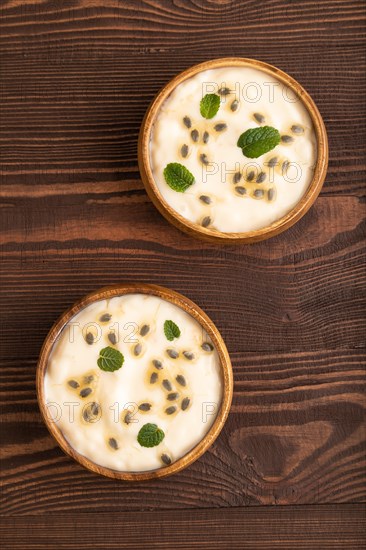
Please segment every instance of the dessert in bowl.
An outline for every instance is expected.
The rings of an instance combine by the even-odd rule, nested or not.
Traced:
[[[145,117],[139,136],[139,164],[142,178],[149,196],[160,211],[169,221],[183,230],[202,238],[219,242],[251,242],[267,238],[283,231],[303,216],[319,194],[326,173],[328,154],[326,131],[320,115],[312,99],[298,83],[285,73],[265,63],[249,59],[230,58],[211,61],[192,67],[169,82],[154,100]]]
[[[230,360],[224,343],[217,329],[203,311],[190,300],[170,290],[152,285],[129,284],[109,287],[87,296],[64,314],[51,330],[41,351],[37,373],[37,389],[40,408],[48,428],[62,448],[84,466],[98,473],[119,479],[140,480],[164,476],[179,471],[197,459],[212,443],[222,428],[229,410],[232,394],[232,374]]]

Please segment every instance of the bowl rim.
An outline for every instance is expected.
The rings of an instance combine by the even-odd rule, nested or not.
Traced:
[[[187,297],[171,289],[154,284],[140,283],[124,283],[107,286],[88,294],[66,310],[53,325],[46,337],[42,346],[37,364],[36,379],[37,398],[42,417],[50,433],[64,452],[84,467],[93,472],[110,478],[127,481],[142,481],[169,476],[182,470],[194,462],[208,450],[220,433],[228,416],[231,404],[233,391],[233,375],[231,361],[224,341],[219,331],[213,322],[203,310]],[[56,340],[67,323],[79,312],[87,306],[98,301],[118,296],[135,293],[156,296],[173,304],[180,307],[198,321],[210,337],[217,351],[220,360],[223,386],[222,391],[222,399],[218,413],[211,427],[200,442],[187,453],[170,465],[154,470],[139,472],[128,472],[111,469],[97,464],[85,456],[77,452],[68,442],[55,422],[52,422],[47,413],[44,386],[44,380],[49,358]]]
[[[325,126],[319,111],[310,95],[296,80],[279,68],[259,60],[239,57],[226,57],[206,61],[188,68],[174,77],[160,90],[151,103],[147,110],[141,125],[138,140],[138,161],[141,177],[148,196],[159,211],[170,223],[184,232],[204,240],[222,244],[251,243],[263,240],[274,236],[286,230],[303,217],[313,204],[321,191],[326,175],[328,163],[328,140]],[[234,66],[256,68],[274,77],[289,87],[303,102],[308,111],[314,126],[317,142],[317,159],[313,178],[302,198],[289,212],[270,225],[257,230],[245,232],[224,232],[202,227],[188,220],[171,207],[161,194],[155,182],[150,164],[150,154],[149,150],[151,133],[156,117],[161,106],[177,85],[200,72],[211,69]]]

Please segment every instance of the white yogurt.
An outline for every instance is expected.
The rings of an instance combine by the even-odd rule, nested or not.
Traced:
[[[155,181],[162,196],[171,207],[189,221],[201,225],[204,218],[210,217],[209,229],[225,232],[243,232],[260,229],[268,226],[288,213],[303,197],[312,179],[317,156],[317,142],[310,116],[302,101],[279,81],[262,71],[247,67],[227,67],[204,71],[179,84],[163,104],[157,116],[152,132],[150,146],[151,165]],[[276,128],[282,136],[290,136],[292,142],[286,143],[282,142],[271,151],[255,159],[246,158],[237,144],[238,139],[246,130],[264,125]],[[195,176],[195,183],[183,193],[173,191],[166,182],[163,173],[166,164],[175,162],[182,164]],[[200,99],[208,93],[217,93],[226,86],[232,93],[222,96],[218,113],[209,121],[200,115]],[[189,134],[193,129],[199,130],[199,140],[195,143]],[[219,123],[227,124],[227,129],[218,133],[213,127]],[[235,185],[232,178],[238,170],[242,173],[241,180]],[[267,175],[264,182],[256,184],[257,177],[262,171]],[[202,195],[208,196],[212,204],[205,204],[198,198]],[[188,129],[182,121],[187,115],[193,125]],[[188,145],[188,156],[183,158],[181,151],[183,145]],[[253,117],[257,112],[265,118],[261,124]],[[200,158],[202,154],[206,154],[209,164],[204,166]],[[269,167],[267,162],[277,156],[276,166]],[[248,182],[245,176],[255,171],[254,180]],[[230,109],[235,98],[239,103],[236,111]],[[205,131],[209,133],[209,141],[205,144],[202,138]],[[246,188],[243,196],[236,190],[238,186]],[[302,133],[296,133],[291,129],[295,124]],[[263,193],[263,197],[255,198],[256,189],[259,195]]]
[[[121,471],[148,471],[164,466],[162,455],[167,455],[173,463],[198,444],[210,428],[218,412],[222,397],[222,375],[219,357],[204,329],[185,311],[174,305],[157,297],[140,294],[131,294],[93,303],[77,314],[66,326],[54,345],[45,376],[44,385],[48,414],[55,420],[66,439],[75,450],[99,465]],[[113,372],[102,371],[97,364],[100,350],[108,346],[117,349],[124,355],[124,362],[121,368]],[[140,445],[136,439],[140,430],[147,423],[156,424],[165,434],[163,441],[155,447],[147,448]],[[164,332],[164,322],[171,319],[181,330],[180,337],[168,342]],[[179,352],[179,358],[173,359],[167,355],[168,348]],[[142,411],[137,408],[143,403],[152,405],[150,411]],[[118,341],[114,346],[107,336],[114,333]],[[91,422],[84,420],[91,407],[96,416],[90,415]],[[139,333],[144,325],[149,325],[149,331],[143,336]],[[173,387],[168,391],[162,384],[167,379]],[[154,366],[153,360],[159,360],[164,367],[159,369]],[[179,393],[177,398],[169,402],[168,394]],[[173,415],[165,412],[168,407],[177,407]],[[101,317],[107,313],[112,317],[102,323]],[[195,358],[188,359],[182,352],[191,352]],[[182,410],[183,399],[190,402],[186,409]],[[93,343],[87,344],[90,332],[94,337]],[[206,351],[201,347],[203,343],[209,344]],[[83,398],[80,394],[89,394]]]

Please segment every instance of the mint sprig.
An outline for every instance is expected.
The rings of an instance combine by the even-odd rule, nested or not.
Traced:
[[[167,340],[172,341],[176,338],[180,338],[181,332],[178,326],[171,320],[166,320],[164,324],[164,333],[167,339]]]
[[[179,163],[169,163],[164,170],[163,174],[167,184],[174,190],[178,192],[184,192],[194,183],[195,179],[193,175],[186,167]]]
[[[220,96],[216,94],[207,94],[200,100],[200,112],[202,116],[207,119],[212,119],[217,113],[219,109],[220,105]]]
[[[148,423],[141,428],[138,434],[137,439],[138,443],[143,447],[151,448],[156,446],[160,444],[163,440],[165,436],[164,431],[159,428],[156,424]]]
[[[99,352],[99,356],[97,362],[98,365],[101,370],[109,372],[113,372],[121,368],[124,362],[124,358],[123,354],[114,348],[109,346],[104,348]]]
[[[269,126],[264,126],[262,127],[252,128],[243,133],[238,139],[237,146],[241,148],[243,155],[249,158],[257,158],[270,151],[280,143],[280,134],[278,130]]]

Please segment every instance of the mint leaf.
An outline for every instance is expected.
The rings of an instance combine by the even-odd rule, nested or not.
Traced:
[[[207,94],[200,100],[200,112],[202,116],[207,119],[213,118],[217,113],[219,109],[220,105],[220,99],[219,95],[215,94]]]
[[[252,128],[243,133],[238,139],[237,146],[241,148],[243,155],[249,158],[257,158],[273,149],[275,147],[280,143],[280,134],[277,129],[267,126]]]
[[[164,324],[164,333],[167,339],[168,340],[173,342],[174,338],[179,338],[181,333],[181,332],[179,328],[174,322],[170,320],[166,320]]]
[[[188,169],[184,166],[178,163],[169,163],[164,170],[164,177],[168,185],[174,190],[178,192],[183,192],[191,186],[194,182],[194,177]]]
[[[140,430],[137,437],[138,442],[142,447],[146,447],[150,448],[158,445],[164,440],[165,434],[156,424],[146,423]]]
[[[121,368],[124,362],[124,357],[121,352],[113,348],[108,346],[108,347],[102,349],[99,353],[99,357],[97,363],[100,369],[104,371],[111,372],[115,371]]]

